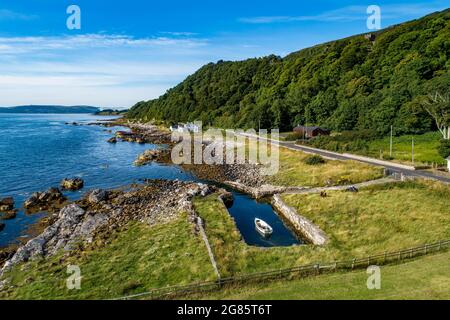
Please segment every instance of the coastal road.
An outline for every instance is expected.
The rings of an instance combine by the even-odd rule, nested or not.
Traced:
[[[298,145],[292,142],[285,142],[271,139],[267,138],[261,138],[253,135],[245,134],[238,134],[252,138],[257,138],[268,141],[272,144],[290,149],[319,155],[328,158],[336,160],[350,160],[357,161],[368,164],[372,165],[386,168],[392,172],[399,173],[409,176],[417,177],[421,178],[432,179],[445,183],[450,184],[450,177],[446,177],[437,175],[427,171],[419,170],[412,170],[404,168],[399,167],[394,164],[390,165],[386,163],[380,163],[375,159],[371,160],[370,158],[358,159],[354,158],[350,155],[339,154],[325,150]]]

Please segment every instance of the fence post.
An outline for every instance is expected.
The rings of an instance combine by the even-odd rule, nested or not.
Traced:
[[[401,251],[399,251],[398,255],[398,259],[400,262],[401,258]]]
[[[334,265],[334,272],[336,272],[337,268],[337,263],[335,260]]]
[[[371,257],[369,256],[367,260],[367,265],[370,266]]]
[[[317,276],[318,275],[320,274],[320,264],[316,264],[315,267]]]
[[[355,264],[356,259],[354,258],[352,261],[352,268],[351,266],[352,270],[354,270]]]
[[[424,246],[425,252],[425,256],[428,252],[428,244],[425,244],[425,248]]]
[[[384,265],[387,261],[387,251],[385,251],[384,254]]]
[[[413,250],[411,247],[410,252],[410,258],[414,257],[413,256]]]
[[[440,239],[439,244],[438,251],[441,251],[442,242]]]

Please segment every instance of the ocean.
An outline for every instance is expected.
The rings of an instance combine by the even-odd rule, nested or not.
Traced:
[[[2,221],[6,225],[4,230],[0,232],[0,247],[17,242],[19,238],[27,238],[29,226],[45,215],[46,213],[28,214],[21,209],[23,203],[33,192],[46,190],[52,187],[58,187],[61,180],[66,177],[81,177],[85,182],[84,188],[75,192],[63,192],[69,199],[76,200],[89,190],[99,188],[110,189],[138,182],[144,179],[176,179],[188,181],[199,181],[191,173],[183,171],[180,167],[153,163],[146,166],[138,167],[133,166],[133,162],[139,154],[148,149],[156,148],[155,145],[120,142],[114,145],[106,142],[118,130],[127,130],[119,127],[108,128],[86,124],[108,119],[104,117],[85,114],[70,115],[66,114],[0,114],[0,198],[12,196],[19,211],[15,219]],[[235,192],[236,202],[229,211],[234,218],[247,244],[262,246],[283,246],[301,243],[289,228],[285,226],[268,204],[257,202],[245,195]],[[274,238],[264,239],[254,229],[253,219],[259,217],[270,223],[274,229]],[[81,124],[77,126],[65,124],[73,122]]]

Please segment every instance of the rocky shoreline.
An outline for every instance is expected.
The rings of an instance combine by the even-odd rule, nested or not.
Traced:
[[[172,164],[171,153],[174,143],[171,139],[171,132],[161,127],[150,124],[134,123],[121,120],[115,120],[110,123],[106,122],[102,122],[98,125],[111,126],[119,126],[128,127],[131,131],[119,131],[107,142],[114,143],[122,141],[137,143],[147,143],[165,145],[166,149],[149,150],[139,155],[134,164],[137,165],[144,165],[151,162],[155,162],[167,164]],[[266,184],[266,178],[260,174],[261,169],[259,165],[253,164],[228,164],[210,165],[202,163],[203,164],[182,164],[181,167],[185,170],[191,172],[200,179],[212,181],[224,184],[228,184],[229,181],[236,182],[254,188],[258,188]],[[203,141],[203,149],[208,145],[208,141]]]
[[[9,253],[9,257],[2,267],[2,272],[9,270],[15,265],[25,261],[48,257],[62,251],[69,254],[83,245],[93,245],[101,247],[107,243],[111,233],[123,227],[131,221],[137,221],[151,225],[168,222],[177,217],[182,212],[190,213],[189,219],[193,224],[194,233],[196,217],[192,215],[192,198],[196,196],[205,196],[213,192],[227,193],[215,187],[200,183],[184,182],[177,180],[148,180],[142,184],[130,186],[128,190],[95,190],[88,192],[79,200],[64,206],[52,220],[41,234],[30,240],[13,254]]]
[[[144,184],[130,186],[127,190],[95,190],[87,192],[80,200],[70,203],[58,188],[51,188],[47,191],[34,193],[25,203],[24,207],[31,212],[47,211],[51,214],[44,220],[40,222],[38,235],[20,247],[10,246],[0,251],[0,265],[4,271],[21,262],[53,255],[62,250],[69,254],[81,244],[102,246],[106,244],[111,233],[126,225],[129,221],[138,221],[152,225],[169,221],[184,211],[189,213],[189,218],[196,232],[196,219],[191,200],[195,196],[205,196],[212,192],[220,192],[221,198],[229,206],[234,201],[231,193],[212,185],[174,180],[147,180]],[[154,125],[133,123],[122,120],[115,120],[88,124],[109,127],[119,126],[131,128],[129,132],[119,131],[108,142],[115,143],[122,141],[136,143],[148,143],[164,145],[164,148],[148,150],[136,158],[135,165],[143,165],[152,162],[171,164],[171,149],[173,145],[170,132]],[[238,184],[252,188],[259,188],[265,183],[257,165],[246,164],[222,165],[180,165],[183,169],[191,172],[200,179],[231,185]],[[77,190],[83,187],[84,181],[75,178],[61,180],[61,187],[65,190]],[[11,206],[9,198],[3,205]]]

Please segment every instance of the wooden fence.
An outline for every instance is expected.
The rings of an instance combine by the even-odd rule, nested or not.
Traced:
[[[290,278],[294,279],[328,273],[366,268],[371,265],[382,265],[390,263],[394,263],[447,249],[450,245],[450,240],[446,240],[424,245],[394,252],[387,252],[367,257],[323,264],[320,263],[300,266],[291,268],[235,276],[214,281],[203,282],[180,286],[172,286],[154,289],[150,291],[128,296],[118,298],[118,300],[124,300],[144,298],[151,299],[157,299],[172,298],[189,294],[199,293],[222,289],[227,286],[238,285]]]

